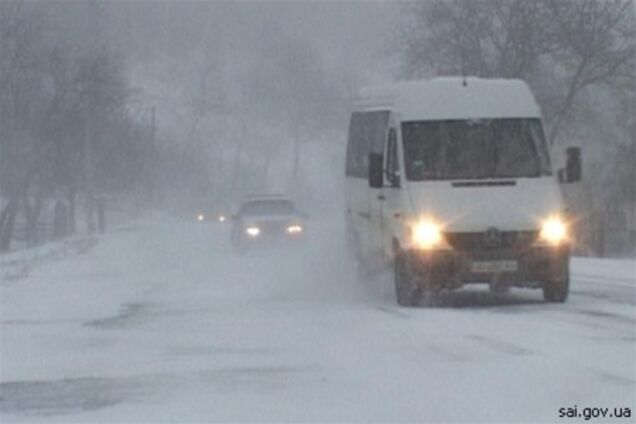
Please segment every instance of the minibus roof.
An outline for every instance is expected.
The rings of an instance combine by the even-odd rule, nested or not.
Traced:
[[[496,118],[541,117],[540,109],[526,83],[517,79],[485,79],[473,77],[446,77],[423,80],[405,81],[383,86],[369,87],[362,90],[356,102],[356,111],[385,110],[393,110],[399,113],[402,121]]]

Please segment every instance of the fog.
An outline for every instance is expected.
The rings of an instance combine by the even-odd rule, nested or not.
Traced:
[[[153,169],[161,159],[151,157],[147,150],[180,157],[163,166],[161,172],[150,170],[118,182],[118,191],[137,197],[149,189],[193,191],[193,195],[214,194],[220,201],[235,200],[248,192],[273,190],[287,192],[291,190],[304,191],[294,180],[312,177],[306,170],[325,160],[314,160],[303,150],[319,144],[323,147],[321,154],[344,149],[348,109],[358,86],[389,77],[387,59],[382,53],[397,15],[394,6],[384,3],[317,3],[167,2],[80,2],[18,3],[4,2],[3,6],[8,29],[13,19],[18,24],[33,23],[33,37],[26,51],[15,50],[24,56],[44,54],[36,68],[57,82],[64,71],[71,80],[74,68],[81,61],[101,60],[103,64],[109,63],[111,75],[104,75],[118,85],[119,92],[108,107],[117,107],[127,132],[138,131],[136,135],[122,134],[137,153],[146,157],[133,160]],[[63,54],[69,64],[66,69],[50,69],[52,56]],[[94,138],[110,137],[94,124],[87,129],[96,133],[82,136]],[[161,203],[175,197],[172,192],[152,202]],[[51,95],[64,90],[73,88],[53,86]],[[7,59],[6,76],[10,79],[11,63]],[[7,53],[13,45],[7,31]],[[68,118],[82,126],[81,118]],[[112,156],[95,160],[118,160]],[[14,173],[5,167],[5,176]],[[3,156],[9,160],[8,146]],[[7,97],[5,110],[11,106]],[[334,172],[329,167],[322,174]],[[100,140],[91,143],[108,144]]]
[[[256,191],[304,193],[303,184],[315,184],[310,191],[325,190],[339,195],[338,182],[340,174],[331,157],[342,167],[347,121],[353,97],[360,86],[390,79],[390,58],[382,52],[388,48],[391,29],[398,20],[395,5],[377,2],[363,7],[356,3],[309,2],[235,3],[135,3],[112,9],[110,19],[119,28],[115,37],[130,61],[129,76],[133,86],[139,89],[146,104],[156,107],[158,134],[175,143],[179,143],[205,155],[215,166],[212,184],[222,191],[231,188],[230,198]],[[259,178],[256,187],[250,178]]]
[[[432,2],[428,4],[385,2],[20,2],[2,2],[3,36],[3,134],[0,188],[8,222],[8,206],[26,195],[36,206],[62,200],[71,208],[71,232],[79,225],[94,228],[93,204],[96,197],[144,209],[178,209],[201,195],[221,204],[237,202],[247,193],[278,192],[309,198],[298,200],[318,204],[333,195],[341,198],[348,118],[359,88],[404,79],[463,74],[485,77],[518,77],[529,83],[542,108],[556,162],[563,162],[565,146],[582,146],[588,176],[579,188],[563,191],[571,206],[586,223],[579,230],[583,253],[621,255],[633,253],[633,152],[633,2],[598,2],[541,4],[525,9],[519,2],[504,7],[496,2]],[[86,204],[88,221],[81,224],[76,216],[76,200]],[[529,33],[517,19],[524,12],[534,20]],[[3,246],[10,245],[13,223],[3,226]],[[503,28],[498,20],[505,15],[513,24]],[[583,39],[594,49],[583,50]]]
[[[551,422],[558,418],[624,418],[635,412],[636,368],[633,359],[636,326],[636,4],[633,0],[241,1],[0,1],[0,422]]]

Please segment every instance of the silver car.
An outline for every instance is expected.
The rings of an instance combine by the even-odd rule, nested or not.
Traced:
[[[233,217],[232,240],[234,248],[238,251],[245,251],[248,247],[279,242],[287,243],[302,239],[306,231],[306,215],[298,209],[288,197],[279,195],[261,195],[257,196],[251,196],[246,199]]]

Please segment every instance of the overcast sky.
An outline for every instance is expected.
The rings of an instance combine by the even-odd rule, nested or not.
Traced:
[[[218,56],[218,76],[226,86],[240,84],[241,67],[254,66],[254,62],[262,62],[266,67],[269,55],[280,55],[291,48],[290,40],[308,48],[332,79],[354,78],[354,87],[377,83],[391,78],[393,65],[389,51],[399,23],[399,3],[393,2],[353,1],[349,2],[323,1],[236,2],[142,1],[122,1],[118,2],[95,2],[92,15],[73,17],[71,9],[63,6],[63,19],[83,19],[97,38],[108,40],[125,52],[132,84],[142,95],[144,103],[156,105],[161,124],[170,126],[176,123],[161,114],[169,113],[193,80],[188,74],[193,66],[212,61]],[[289,70],[280,67],[280,80],[285,81]],[[78,8],[80,14],[86,14],[86,8]],[[79,37],[87,31],[80,29]]]
[[[188,60],[190,51],[205,37],[216,39],[225,49],[234,50],[237,55],[249,53],[259,41],[268,40],[273,48],[285,48],[284,44],[276,47],[276,41],[281,33],[307,41],[319,50],[326,66],[332,69],[346,68],[370,82],[388,78],[391,64],[386,54],[397,25],[399,5],[395,2],[380,2],[362,1],[342,2],[328,1],[306,2],[287,1],[283,2],[152,2],[138,1],[109,4],[105,14],[109,22],[105,30],[109,36],[123,44],[131,54],[132,63],[142,64],[141,69],[152,73],[158,62]]]

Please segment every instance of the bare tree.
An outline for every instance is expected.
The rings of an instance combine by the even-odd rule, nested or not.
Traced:
[[[37,97],[41,90],[40,69],[37,58],[41,47],[40,37],[42,29],[39,17],[34,11],[18,2],[0,2],[0,49],[3,53],[0,57],[0,232],[0,251],[5,251],[9,249],[20,202],[26,193],[37,164],[34,135],[30,130],[30,124],[39,110],[40,105],[30,100],[33,96]],[[7,199],[3,206],[1,201],[3,197]]]
[[[634,13],[632,0],[599,1],[595,0],[541,0],[530,2],[519,0],[435,0],[409,6],[407,10],[412,16],[403,37],[406,47],[404,52],[406,77],[428,74],[466,74],[487,77],[520,78],[528,81],[540,98],[550,129],[550,140],[556,140],[581,93],[590,86],[615,83],[633,75],[636,50]]]
[[[620,85],[633,80],[636,67],[636,23],[632,0],[610,1],[589,0],[577,2],[567,2],[552,0],[549,3],[552,30],[559,41],[559,48],[555,53],[556,62],[563,65],[566,72],[566,88],[561,93],[561,98],[552,114],[550,139],[555,140],[562,129],[562,124],[573,107],[578,95],[590,86],[603,84]]]
[[[107,46],[86,45],[84,39],[69,36],[67,27],[61,26],[48,4],[0,1],[0,126],[0,252],[10,248],[17,216],[23,219],[27,246],[40,242],[39,224],[45,203],[59,196],[60,188],[66,188],[70,207],[70,226],[74,227],[75,198],[79,192],[85,192],[88,200],[88,228],[93,221],[92,202],[94,190],[101,187],[123,168],[118,164],[127,162],[130,150],[126,147],[135,141],[125,106],[130,91],[124,72],[124,64],[119,55]],[[134,167],[129,167],[127,176],[132,176]],[[74,4],[73,7],[82,8],[85,4]]]

